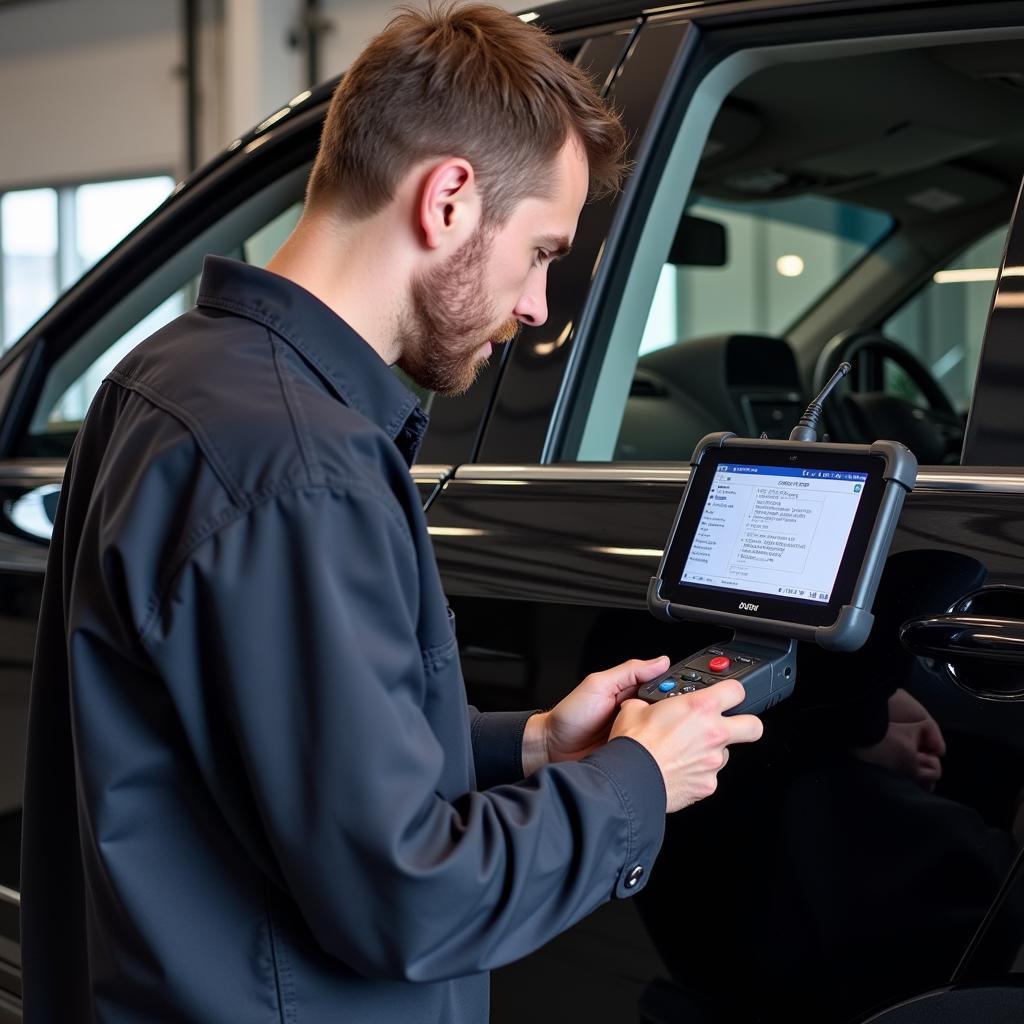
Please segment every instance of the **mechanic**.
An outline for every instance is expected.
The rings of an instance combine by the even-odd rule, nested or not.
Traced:
[[[442,395],[464,392],[492,348],[523,324],[542,325],[549,264],[570,246],[587,195],[617,187],[623,170],[624,130],[583,74],[566,63],[539,30],[496,8],[472,5],[400,14],[357,60],[332,100],[300,223],[266,270],[213,256],[206,260],[196,306],[139,346],[108,376],[93,402],[66,470],[45,582],[31,700],[23,844],[22,927],[26,1022],[483,1022],[488,1016],[488,970],[529,954],[607,900],[639,892],[649,876],[670,813],[712,793],[729,744],[760,738],[758,718],[721,715],[744,698],[738,681],[654,706],[632,699],[638,684],[667,669],[667,658],[630,662],[590,676],[549,712],[486,715],[467,708],[454,631],[410,469],[427,419],[390,365]]]

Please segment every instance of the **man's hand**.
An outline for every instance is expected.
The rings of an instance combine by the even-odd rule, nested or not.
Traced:
[[[523,743],[523,768],[527,775],[548,763],[580,759],[607,742],[612,724],[622,702],[635,696],[639,685],[657,677],[669,668],[669,657],[662,656],[648,661],[633,659],[607,670],[591,674],[550,711],[532,716],[527,722]]]
[[[668,812],[676,811],[712,794],[717,786],[717,775],[728,759],[728,746],[733,743],[753,742],[761,738],[764,729],[760,719],[752,715],[723,716],[724,712],[740,704],[745,696],[744,688],[737,680],[728,679],[692,694],[666,699],[652,705],[640,700],[627,700],[622,706],[611,731],[611,738],[627,736],[642,744],[652,756],[661,770],[666,790]]]
[[[905,690],[898,688],[888,701],[889,726],[884,738],[873,746],[854,749],[853,754],[865,762],[879,765],[908,776],[928,790],[934,789],[942,774],[941,757],[946,753],[946,744],[939,725],[923,706]]]

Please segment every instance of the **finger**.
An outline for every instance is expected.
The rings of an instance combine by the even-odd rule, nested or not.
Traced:
[[[727,731],[727,743],[750,743],[762,739],[764,728],[762,720],[754,715],[737,715],[724,719]]]
[[[627,721],[643,713],[650,711],[652,706],[645,701],[635,698],[627,698],[619,705],[618,718]]]
[[[737,706],[742,703],[745,698],[745,690],[742,684],[736,679],[726,679],[714,684],[701,692],[701,697],[709,701],[712,708],[720,713]]]
[[[919,755],[917,766],[919,777],[936,783],[942,777],[942,770],[941,761],[936,757],[932,755]]]
[[[946,752],[946,743],[940,727],[935,720],[929,718],[924,724],[924,729],[922,738],[923,742],[922,745],[924,749],[931,753],[942,757]]]

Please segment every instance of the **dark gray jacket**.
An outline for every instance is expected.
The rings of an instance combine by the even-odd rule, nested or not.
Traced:
[[[31,701],[23,850],[24,1005],[27,1024],[161,1021],[260,1024],[481,1022],[487,1018],[487,970],[525,955],[616,894],[631,895],[625,879],[637,864],[648,870],[661,842],[666,802],[658,768],[644,749],[628,739],[615,741],[580,763],[550,766],[522,780],[520,752],[525,715],[468,715],[454,634],[416,489],[407,471],[427,422],[416,401],[367,344],[313,296],[275,274],[212,257],[206,263],[197,307],[140,345],[110,374],[94,401],[67,467],[45,586]]]

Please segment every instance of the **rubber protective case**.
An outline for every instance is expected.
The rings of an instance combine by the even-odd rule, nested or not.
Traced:
[[[873,623],[872,604],[905,497],[915,486],[918,466],[915,456],[904,445],[890,441],[877,441],[869,445],[857,445],[741,438],[729,432],[709,434],[699,442],[691,459],[691,477],[708,451],[727,447],[759,448],[769,451],[793,451],[798,449],[815,454],[853,454],[880,457],[884,462],[882,477],[884,489],[874,527],[870,535],[862,564],[849,603],[842,605],[835,621],[827,626],[814,626],[774,619],[754,619],[740,614],[674,603],[660,596],[670,549],[690,490],[689,484],[680,502],[657,574],[650,580],[647,596],[648,608],[655,617],[668,621],[704,622],[730,627],[745,633],[753,631],[813,642],[828,650],[855,651],[867,640]]]

